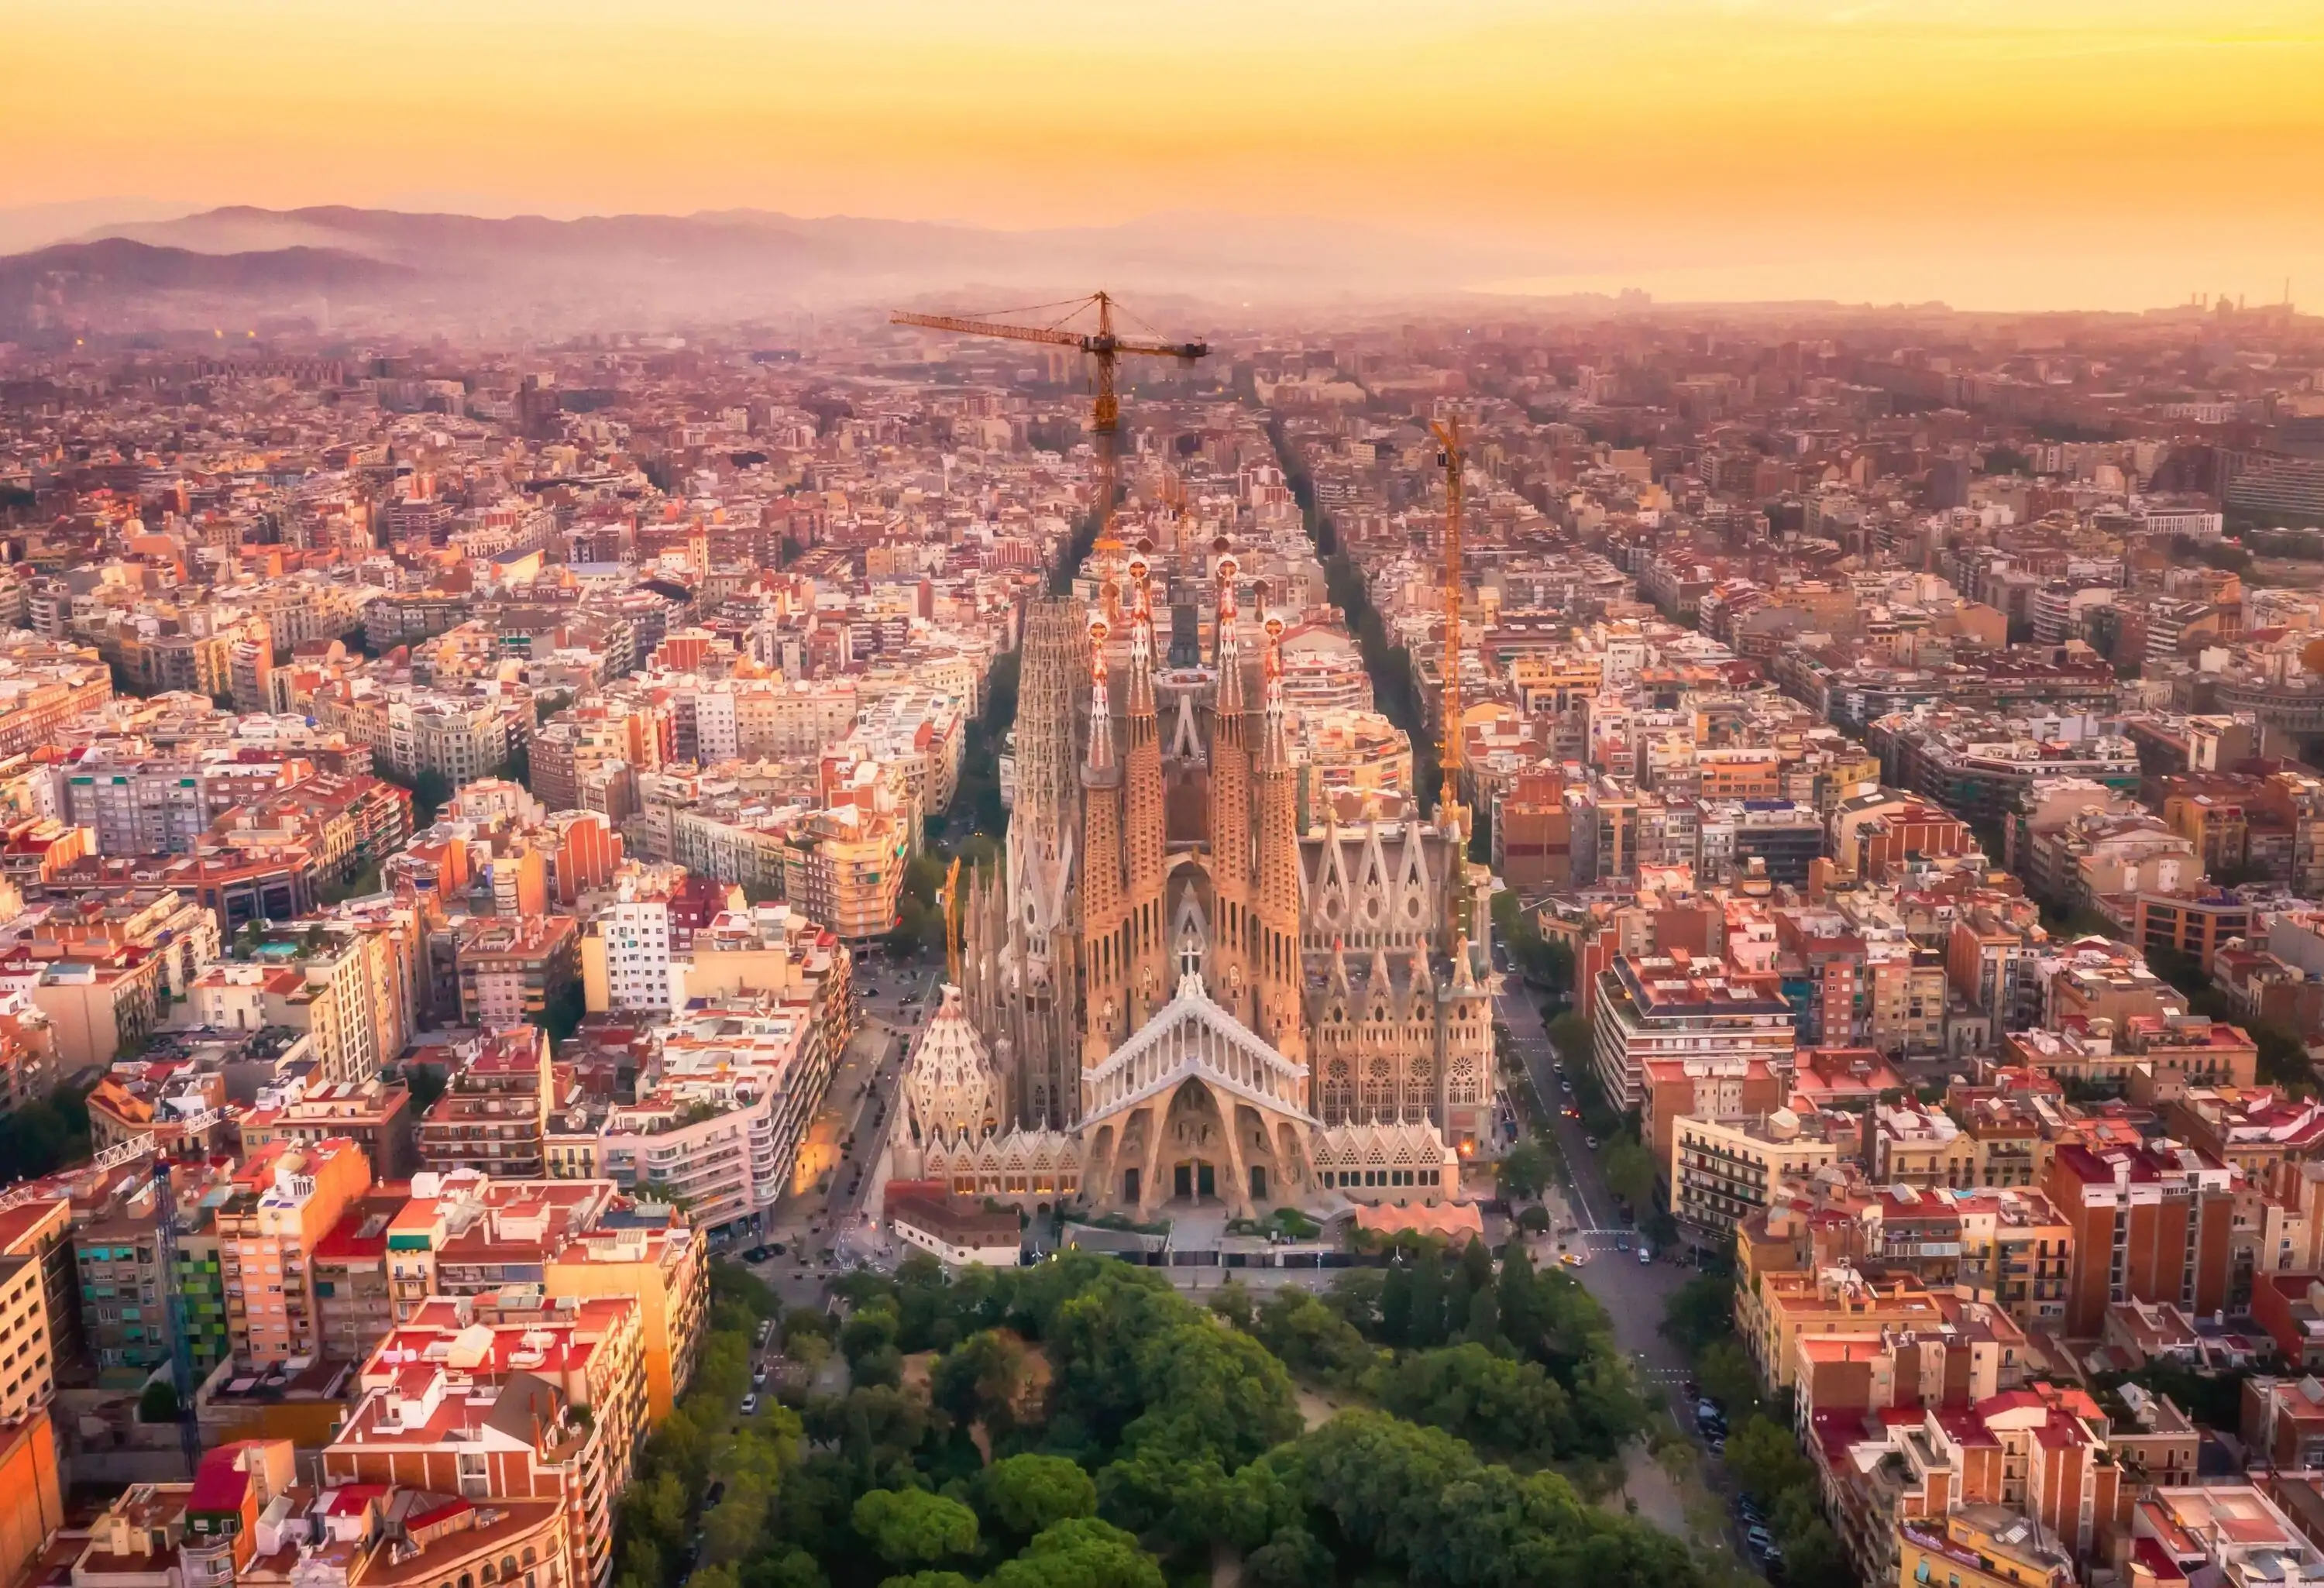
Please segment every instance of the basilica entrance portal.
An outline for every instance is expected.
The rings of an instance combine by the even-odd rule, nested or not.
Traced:
[[[1173,1193],[1177,1200],[1213,1200],[1218,1196],[1216,1167],[1208,1160],[1180,1161],[1173,1167]]]

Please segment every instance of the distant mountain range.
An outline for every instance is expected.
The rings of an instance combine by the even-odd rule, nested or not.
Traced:
[[[1143,296],[1156,309],[1444,296],[1474,281],[1554,272],[1560,263],[1531,251],[1452,246],[1358,225],[1192,214],[1156,216],[1114,226],[1010,232],[954,225],[842,217],[804,218],[755,210],[547,219],[320,208],[281,211],[234,206],[167,219],[134,219],[97,226],[69,242],[0,258],[0,334],[85,324],[113,329],[205,327],[229,309],[353,325],[389,321],[558,330],[727,323],[939,296],[973,308],[1029,295],[1061,299],[1101,287]]]

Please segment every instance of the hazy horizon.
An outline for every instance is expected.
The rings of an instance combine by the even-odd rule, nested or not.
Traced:
[[[359,208],[559,217],[736,209],[957,224],[1002,232],[1111,226],[1182,211],[1371,226],[1464,254],[1536,253],[1556,268],[1445,280],[1444,290],[1647,291],[1663,300],[1944,302],[1961,309],[2144,309],[2220,293],[2273,302],[2324,250],[2324,204],[2311,176],[2324,137],[2324,16],[2313,4],[1943,0],[1909,6],[1792,0],[1475,0],[1431,10],[1365,0],[1187,1],[1163,14],[1094,12],[1039,0],[955,6],[892,0],[797,14],[724,0],[470,6],[412,0],[386,19],[354,0],[229,0],[189,9],[151,0],[31,0],[20,8],[0,128],[16,156],[0,174],[0,212],[143,193],[148,205]],[[460,40],[418,70],[378,71],[420,38]]]

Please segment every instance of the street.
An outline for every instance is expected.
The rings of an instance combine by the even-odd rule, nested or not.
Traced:
[[[1618,1237],[1637,1238],[1606,1187],[1597,1154],[1589,1149],[1582,1122],[1564,1116],[1557,1059],[1533,999],[1521,987],[1496,994],[1498,1011],[1550,1118],[1551,1135],[1570,1172],[1574,1219],[1583,1234],[1568,1240],[1569,1247],[1587,1245],[1591,1260],[1573,1272],[1608,1311],[1618,1344],[1629,1354],[1647,1386],[1661,1388],[1683,1428],[1692,1425],[1676,1387],[1686,1376],[1684,1357],[1658,1333],[1669,1297],[1684,1284],[1692,1272],[1661,1253],[1650,1265],[1638,1262],[1635,1252],[1617,1250]]]
[[[1643,1394],[1662,1400],[1684,1435],[1697,1438],[1692,1407],[1682,1388],[1690,1375],[1684,1355],[1658,1332],[1670,1298],[1695,1272],[1674,1260],[1676,1252],[1662,1253],[1649,1265],[1636,1260],[1637,1234],[1616,1213],[1616,1203],[1605,1185],[1598,1154],[1589,1149],[1584,1124],[1561,1112],[1568,1095],[1560,1087],[1560,1066],[1533,997],[1521,983],[1505,976],[1496,996],[1497,1012],[1511,1032],[1513,1045],[1549,1116],[1551,1135],[1570,1172],[1573,1218],[1584,1233],[1566,1241],[1569,1248],[1586,1243],[1591,1260],[1572,1272],[1606,1309],[1618,1345],[1629,1355]],[[1756,1570],[1750,1556],[1732,1536],[1726,1541],[1739,1566]],[[1545,1261],[1554,1260],[1554,1243],[1543,1240],[1535,1246]],[[1616,1243],[1622,1234],[1632,1235],[1633,1251],[1619,1251]],[[1546,1201],[1562,1195],[1554,1188]]]
[[[784,1247],[783,1253],[752,1268],[774,1287],[788,1306],[820,1306],[827,1281],[859,1262],[888,1256],[884,1240],[863,1238],[859,1213],[897,1102],[897,1083],[912,1038],[934,1006],[942,967],[866,958],[856,965],[860,1023],[830,1084],[823,1107],[809,1126],[807,1151],[816,1155],[817,1177],[806,1190],[794,1192],[773,1211],[763,1240]]]

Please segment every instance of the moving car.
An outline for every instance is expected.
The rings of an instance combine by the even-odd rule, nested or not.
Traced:
[[[754,1416],[758,1408],[759,1396],[753,1391],[743,1398],[741,1409],[743,1416]]]
[[[1561,1260],[1565,1266],[1576,1268],[1585,1265],[1588,1260],[1585,1252],[1568,1252],[1562,1255]]]
[[[1599,1146],[1598,1139],[1592,1135],[1585,1137],[1585,1144],[1588,1149],[1594,1151]]]
[[[1653,1254],[1651,1249],[1642,1243],[1637,1250],[1637,1259],[1641,1265],[1650,1265],[1653,1260]]]

